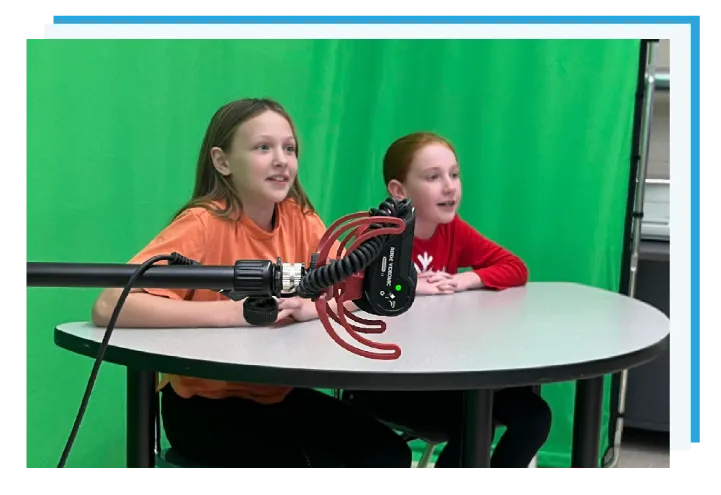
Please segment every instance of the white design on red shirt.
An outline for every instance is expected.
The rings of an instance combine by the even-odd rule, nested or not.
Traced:
[[[428,252],[424,252],[422,255],[418,255],[417,258],[421,265],[421,266],[414,262],[415,267],[418,274],[433,273],[446,273],[446,268],[444,267],[440,270],[434,270],[430,267],[433,260],[433,256],[429,256]]]

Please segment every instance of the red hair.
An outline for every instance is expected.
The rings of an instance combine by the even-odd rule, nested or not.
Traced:
[[[431,132],[416,132],[404,136],[394,141],[386,151],[383,162],[383,173],[386,187],[392,179],[404,183],[416,153],[424,147],[431,144],[441,144],[446,146],[455,154],[455,150],[451,143],[443,137]]]

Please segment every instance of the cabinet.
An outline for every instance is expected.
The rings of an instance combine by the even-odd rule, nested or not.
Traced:
[[[628,374],[626,402],[625,427],[656,431],[668,432],[670,423],[670,385],[669,380],[670,366],[669,351],[646,365],[629,370]],[[650,304],[670,316],[669,288],[669,242],[660,240],[643,240],[639,247],[639,262],[637,279],[636,298]]]

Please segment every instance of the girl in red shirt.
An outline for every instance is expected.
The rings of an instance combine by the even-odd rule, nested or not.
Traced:
[[[454,148],[447,140],[433,133],[414,133],[395,140],[384,156],[384,179],[390,194],[398,199],[410,197],[416,209],[416,216],[413,258],[418,274],[417,295],[444,295],[467,290],[484,288],[498,290],[524,285],[528,279],[528,271],[524,262],[515,255],[482,235],[458,216],[457,211],[461,198],[460,168]],[[459,391],[421,392],[389,392],[348,391],[353,401],[368,408],[381,419],[417,431],[442,433],[448,441],[436,463],[436,467],[460,467],[462,435],[463,393]],[[492,454],[491,467],[527,467],[547,438],[551,424],[551,411],[546,402],[529,387],[501,389],[494,394],[493,419],[507,428]],[[471,268],[459,274],[458,268]]]

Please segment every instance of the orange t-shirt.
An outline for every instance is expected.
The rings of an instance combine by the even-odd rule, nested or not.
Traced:
[[[245,216],[237,221],[223,219],[204,208],[193,208],[186,210],[152,240],[130,263],[139,264],[156,255],[169,254],[175,251],[204,265],[221,265],[232,266],[237,260],[246,259],[270,260],[274,262],[278,256],[287,263],[304,263],[307,268],[326,227],[317,214],[308,212],[304,213],[296,202],[289,199],[277,205],[275,229],[271,232],[264,231]],[[268,404],[282,401],[292,388],[284,386],[257,385],[173,375],[166,375],[161,381],[159,389],[169,382],[179,396],[187,398],[195,395],[211,398],[240,397]],[[211,301],[226,300],[225,296],[210,290],[158,289],[142,289],[148,293],[180,300],[197,301]]]

